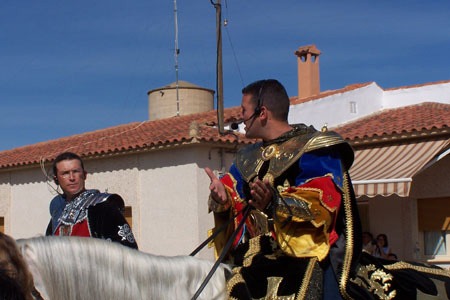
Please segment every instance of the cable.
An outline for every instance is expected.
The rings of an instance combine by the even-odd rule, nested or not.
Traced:
[[[225,0],[226,16],[225,20],[224,21],[224,26],[226,30],[227,36],[233,55],[235,62],[241,81],[242,86],[244,87],[244,82],[239,64],[235,50],[231,38],[227,25],[228,25],[228,8],[227,1]]]

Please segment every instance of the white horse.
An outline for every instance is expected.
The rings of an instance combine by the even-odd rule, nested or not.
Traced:
[[[17,241],[21,252],[26,261],[33,276],[34,283],[36,288],[44,299],[106,299],[110,300],[139,299],[191,299],[215,263],[188,256],[181,256],[169,257],[152,255],[114,243],[99,239],[75,237],[38,237],[29,239],[21,239]],[[226,274],[230,271],[228,267],[221,264],[197,299],[226,299]]]

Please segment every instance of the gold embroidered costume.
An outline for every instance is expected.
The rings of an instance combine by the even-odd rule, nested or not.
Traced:
[[[293,130],[273,141],[251,145],[239,152],[229,172],[220,179],[226,188],[230,201],[220,207],[214,205],[214,200],[210,201],[217,229],[236,215],[234,221],[214,241],[217,256],[242,218],[242,212],[250,199],[249,184],[256,178],[269,180],[276,195],[269,208],[264,211],[253,209],[233,243],[233,247],[228,254],[228,262],[234,266],[233,275],[228,282],[229,299],[337,299],[341,297],[345,299],[422,299],[447,299],[450,294],[450,272],[437,267],[415,263],[387,261],[362,253],[361,229],[351,182],[347,172],[353,162],[353,152],[350,146],[334,132],[320,132],[304,125],[296,125]]]
[[[240,267],[235,269],[234,276],[229,283],[230,297],[238,299],[267,299],[268,295],[276,295],[285,299],[321,298],[323,283],[323,270],[330,267],[328,260],[331,245],[336,248],[335,242],[340,238],[335,226],[339,211],[347,220],[353,220],[354,205],[350,204],[351,199],[346,171],[351,166],[353,159],[353,150],[337,133],[328,131],[320,132],[304,125],[296,125],[292,131],[268,143],[259,143],[246,147],[237,154],[235,162],[228,173],[221,180],[226,186],[230,201],[230,209],[219,211],[210,206],[215,213],[216,229],[230,218],[237,215],[232,225],[215,239],[216,254],[219,253],[242,217],[240,213],[250,199],[249,183],[256,178],[269,180],[277,197],[271,203],[271,208],[264,211],[252,210],[249,217],[234,243],[234,247],[229,254],[230,261]],[[353,248],[355,231],[348,228],[353,226],[353,221],[339,223],[339,230],[347,234],[340,236],[347,241],[340,243],[347,246],[339,247],[339,252],[344,254],[341,275],[348,277],[353,265]],[[344,293],[346,288],[344,283],[341,288]],[[256,271],[259,279],[255,280]],[[310,164],[309,158],[313,159]]]

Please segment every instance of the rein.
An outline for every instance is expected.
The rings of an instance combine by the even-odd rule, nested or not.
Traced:
[[[216,230],[203,242],[194,250],[188,255],[190,256],[194,256],[210,242],[229,225],[241,212],[238,212],[238,213],[231,218],[230,218],[221,226]]]
[[[219,257],[206,277],[194,295],[190,300],[196,300],[206,286],[209,281],[225,257],[231,247],[234,240],[240,230],[243,226],[248,216],[251,209],[251,205],[247,205],[244,210],[242,219],[229,239],[226,244],[224,248],[223,248]],[[232,218],[231,218],[216,231],[190,254],[190,256],[194,256],[197,253],[206,245],[217,236],[220,232],[224,230],[229,223],[234,220],[241,211]]]

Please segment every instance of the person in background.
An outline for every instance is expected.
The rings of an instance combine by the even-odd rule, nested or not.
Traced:
[[[378,234],[376,240],[377,244],[375,249],[373,253],[374,256],[377,257],[388,259],[388,257],[391,252],[391,250],[389,246],[388,239],[386,234]]]
[[[41,299],[38,292],[34,288],[33,278],[23,257],[20,252],[14,239],[0,231],[0,299],[17,300],[24,300]]]
[[[362,250],[367,253],[371,255],[373,254],[376,246],[372,233],[366,231],[362,233],[362,238],[363,248]]]
[[[46,235],[67,236],[79,236],[99,238],[121,243],[126,246],[137,249],[138,247],[131,229],[124,216],[124,201],[120,195],[116,194],[101,193],[95,189],[86,189],[85,186],[87,175],[82,159],[76,154],[71,152],[65,152],[58,155],[55,159],[52,166],[54,178],[54,182],[60,187],[63,193],[53,198],[50,204],[50,210],[51,218],[46,231]]]

